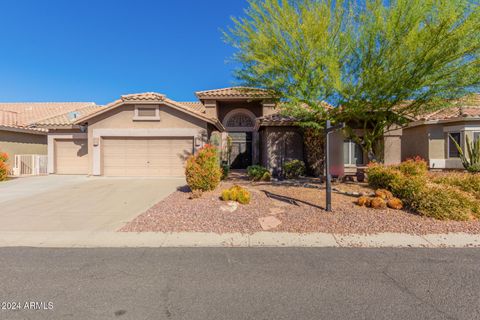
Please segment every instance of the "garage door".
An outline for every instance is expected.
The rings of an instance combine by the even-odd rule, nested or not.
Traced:
[[[62,139],[60,140],[55,140],[55,172],[58,174],[88,174],[88,145],[86,139]]]
[[[166,138],[123,138],[104,138],[102,142],[103,164],[103,174],[106,176],[184,176],[184,164],[187,157],[192,153],[193,145],[193,138],[174,138],[170,137]]]

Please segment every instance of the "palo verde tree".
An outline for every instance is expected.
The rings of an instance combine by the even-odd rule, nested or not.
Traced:
[[[379,143],[385,131],[393,125],[403,125],[414,116],[448,106],[450,101],[480,89],[480,5],[474,0],[353,0],[349,1],[309,0],[251,0],[245,17],[233,20],[234,25],[225,33],[226,38],[237,50],[234,57],[241,65],[235,75],[245,84],[270,90],[281,100],[286,102],[284,112],[299,118],[304,126],[320,127],[326,117],[349,123],[347,134],[362,146],[372,160],[382,157],[375,148]],[[326,101],[337,107],[327,115],[319,101]],[[364,129],[362,134],[352,128]]]

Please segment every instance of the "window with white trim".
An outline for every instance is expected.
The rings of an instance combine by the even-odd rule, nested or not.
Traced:
[[[363,151],[360,145],[356,143],[351,140],[345,140],[343,146],[343,150],[344,164],[347,165],[363,165],[364,163]]]
[[[159,121],[160,119],[159,106],[135,106],[134,116],[134,120],[155,121]]]
[[[461,133],[459,132],[450,132],[447,137],[448,141],[448,157],[451,158],[457,158],[459,157],[459,153],[455,143],[453,140],[454,140],[459,144],[457,145],[461,145]]]

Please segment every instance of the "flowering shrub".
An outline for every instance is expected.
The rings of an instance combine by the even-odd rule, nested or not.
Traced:
[[[287,161],[283,166],[284,174],[285,172],[285,177],[288,179],[294,179],[304,175],[306,170],[305,164],[303,161],[297,160],[290,160],[292,161]]]
[[[480,174],[451,173],[447,173],[449,174],[444,174],[437,176],[433,178],[433,182],[445,185],[453,186],[458,188],[463,191],[470,193],[480,200]]]
[[[7,179],[9,168],[6,162],[9,158],[7,153],[1,152],[0,155],[0,181],[3,181]]]
[[[206,145],[198,151],[197,154],[188,158],[186,165],[186,180],[191,190],[198,190],[205,191],[214,190],[220,182],[222,174],[222,171],[219,165],[218,154],[215,147],[211,145]]]

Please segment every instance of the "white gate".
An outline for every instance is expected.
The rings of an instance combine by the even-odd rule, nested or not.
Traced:
[[[48,155],[15,155],[15,159],[13,171],[13,176],[36,175],[47,175],[47,169]]]

